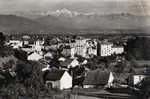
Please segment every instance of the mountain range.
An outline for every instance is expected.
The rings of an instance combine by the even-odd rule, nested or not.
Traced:
[[[87,31],[87,32],[91,31],[110,30],[118,29],[127,30],[146,29],[149,29],[150,25],[150,17],[149,15],[145,15],[141,16],[142,15],[136,15],[128,13],[117,13],[105,14],[101,14],[93,12],[83,13],[75,11],[71,11],[67,9],[63,8],[65,9],[57,10],[52,12],[48,12],[36,13],[36,17],[32,18],[28,16],[24,16],[24,14],[20,15],[0,15],[0,30],[7,33],[52,33],[57,33],[74,32]],[[30,13],[30,15],[34,16],[34,13]]]

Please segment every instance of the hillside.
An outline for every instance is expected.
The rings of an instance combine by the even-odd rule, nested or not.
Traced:
[[[63,15],[60,14],[59,16],[49,15],[44,16],[33,20],[26,18],[18,16],[12,15],[0,15],[0,31],[11,34],[12,33],[54,33],[60,34],[73,33],[85,33],[83,34],[92,33],[100,33],[106,31],[105,33],[107,33],[107,31],[110,33],[114,33],[113,30],[149,30],[150,24],[150,20],[149,16],[138,16],[130,14],[123,14],[125,13],[119,14],[110,14],[106,15],[88,14],[78,14],[74,16],[73,15],[69,16],[63,13]]]
[[[111,29],[143,29],[150,27],[150,20],[149,16],[139,16],[128,14],[111,14],[109,15],[78,15],[73,17],[59,16],[55,17],[50,15],[36,19],[40,23],[55,27],[59,27],[67,29],[85,30],[87,29],[90,30]]]
[[[48,31],[49,29],[50,28],[45,25],[43,25],[37,22],[26,18],[13,15],[0,15],[0,31],[7,33],[25,33],[32,32],[34,33],[42,31]]]

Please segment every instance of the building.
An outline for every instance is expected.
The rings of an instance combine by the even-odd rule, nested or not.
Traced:
[[[25,46],[29,45],[29,41],[27,40],[23,40],[23,46]]]
[[[35,45],[43,45],[44,43],[44,39],[42,40],[37,40],[35,43]]]
[[[39,52],[43,51],[41,50],[44,49],[43,43],[44,45],[44,40],[37,40],[33,46],[34,50]]]
[[[96,47],[97,43],[95,40],[88,40],[86,44],[87,48],[87,56],[94,55],[98,56],[97,55],[97,45]]]
[[[39,54],[40,53],[35,52],[33,53],[28,56],[28,60],[38,61],[39,60],[43,58],[44,57]]]
[[[35,51],[39,52],[43,51],[41,50],[44,49],[44,46],[40,45],[32,45],[32,49]]]
[[[75,48],[76,53],[77,55],[81,55],[82,57],[86,57],[87,50],[86,46],[82,45],[77,45]]]
[[[75,43],[74,47],[77,55],[81,55],[82,57],[86,57],[87,48],[86,43],[87,39],[77,39],[75,42]]]
[[[68,72],[63,70],[53,70],[48,73],[46,79],[48,80],[46,82],[47,84],[50,83],[52,88],[57,88],[61,90],[71,88],[72,86],[72,78]]]
[[[89,39],[76,39],[75,42],[69,43],[64,43],[63,45],[65,46],[63,51],[63,55],[70,56],[72,57],[70,58],[74,58],[74,55],[79,55],[83,57],[87,57],[86,58],[90,55],[97,55],[97,45],[96,47],[97,43],[96,45],[97,42],[93,40]]]
[[[90,55],[97,55],[97,45],[96,47],[97,44],[98,43],[93,40],[89,39],[78,39],[80,40],[76,40],[74,45],[72,44],[74,47],[77,55],[81,55],[83,57],[88,57]]]
[[[23,44],[23,46],[29,45],[29,41],[31,38],[31,37],[27,35],[23,35],[25,36],[22,36]]]
[[[116,45],[112,46],[112,54],[122,54],[124,51],[124,47],[122,46],[114,46]]]
[[[133,75],[133,85],[136,85],[140,83],[146,76],[147,75],[141,74],[135,74],[137,75]]]
[[[18,48],[23,46],[23,42],[19,40],[11,40],[6,44],[12,46],[14,48]]]
[[[107,56],[111,56],[112,54],[112,49],[113,43],[109,42],[104,42],[106,43],[101,43],[100,46],[100,55],[103,57]]]
[[[97,49],[97,53],[98,55],[103,57],[110,56],[113,54],[122,54],[124,51],[124,47],[123,46],[119,46],[112,44],[114,43],[108,42],[101,42],[103,43],[99,43],[97,46],[98,48]]]

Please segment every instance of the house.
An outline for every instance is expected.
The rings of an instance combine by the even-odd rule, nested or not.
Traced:
[[[93,87],[101,86],[105,86],[109,83],[112,82],[113,78],[110,79],[110,76],[113,76],[109,74],[112,74],[106,70],[100,69],[95,69],[97,70],[90,71],[87,73],[85,79],[83,83],[85,89],[86,88],[92,88],[90,87],[94,88]]]
[[[68,72],[63,70],[51,70],[53,71],[48,71],[50,72],[46,75],[45,80],[46,78],[46,84],[50,83],[52,88],[57,88],[61,90],[71,88],[72,86],[72,78]]]
[[[36,52],[34,52],[28,56],[28,60],[30,60],[37,61],[43,58],[43,56],[42,56],[38,53]]]

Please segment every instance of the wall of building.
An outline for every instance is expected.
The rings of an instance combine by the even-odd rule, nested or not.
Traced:
[[[101,49],[101,56],[111,56],[112,54],[112,48],[113,44],[111,43],[107,43],[109,44],[101,44],[100,51]]]
[[[72,87],[72,77],[66,72],[65,72],[62,77],[60,81],[60,89],[62,90],[63,89],[67,89]]]
[[[98,50],[100,50],[100,56],[104,57],[109,56],[111,56],[113,54],[122,54],[124,51],[124,47],[122,46],[118,46],[114,47],[113,44],[114,43],[105,43],[103,44],[104,43],[98,45]],[[99,48],[99,46],[100,46],[100,47]],[[98,51],[97,50],[97,52],[98,52]],[[99,56],[99,53],[98,54]]]

